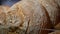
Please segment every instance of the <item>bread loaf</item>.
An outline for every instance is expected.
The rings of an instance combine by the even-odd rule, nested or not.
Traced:
[[[54,2],[56,1],[52,0],[23,0],[21,1],[20,1],[12,6],[8,11],[5,12],[7,13],[3,12],[5,13],[4,16],[7,17],[3,20],[6,20],[6,25],[10,27],[7,28],[11,29],[8,31],[12,31],[15,32],[16,30],[16,33],[18,29],[19,33],[20,34],[48,34],[49,32],[49,31],[45,29],[50,29],[54,26],[59,23],[59,21],[60,17],[59,19],[60,15],[59,13],[60,13],[58,4]],[[5,16],[5,15],[6,15],[7,16]],[[2,18],[2,17],[1,16],[1,18]],[[17,27],[17,28],[16,29],[16,27]]]
[[[11,7],[7,14],[7,22],[9,25],[7,26],[18,27],[21,29],[20,32],[21,30],[20,34],[22,33],[25,34],[48,34],[48,31],[43,29],[47,29],[51,28],[51,25],[48,13],[47,12],[43,6],[42,7],[42,3],[41,5],[38,0],[24,0],[26,1],[21,1],[17,3]],[[23,2],[23,3],[22,4],[22,2]]]

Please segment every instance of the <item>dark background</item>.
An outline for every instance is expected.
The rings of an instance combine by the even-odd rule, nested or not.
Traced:
[[[11,6],[17,2],[21,0],[0,0],[0,5],[7,5]]]

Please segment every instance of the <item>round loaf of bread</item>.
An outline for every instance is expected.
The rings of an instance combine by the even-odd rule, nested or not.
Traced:
[[[49,16],[47,12],[43,6],[44,5],[40,4],[38,0],[24,0],[26,1],[21,1],[13,5],[10,9],[11,10],[8,10],[7,16],[7,20],[8,26],[17,27],[20,29],[20,34],[22,33],[25,34],[48,34],[49,31],[43,29],[48,29],[52,27],[52,25],[50,21]]]

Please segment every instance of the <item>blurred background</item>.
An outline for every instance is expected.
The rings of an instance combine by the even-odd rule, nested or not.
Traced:
[[[11,6],[17,2],[21,0],[0,0],[0,5],[6,5]]]

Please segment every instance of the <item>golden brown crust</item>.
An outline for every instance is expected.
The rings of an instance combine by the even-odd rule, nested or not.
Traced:
[[[59,18],[58,20],[59,12],[59,10],[58,5],[53,1],[55,0],[27,0],[23,1],[25,0],[21,1],[15,4],[7,11],[6,16],[6,20],[5,18],[6,22],[6,25],[10,27],[7,28],[11,27],[12,29],[12,30],[17,31],[13,29],[16,28],[14,27],[18,27],[17,30],[20,29],[20,34],[23,34],[21,33],[26,34],[48,34],[50,32],[46,30],[43,29],[47,28],[45,29],[50,29],[52,26],[51,22],[52,22],[54,26],[57,22],[58,23]],[[1,11],[0,13],[2,13]],[[4,15],[5,17],[5,14]],[[50,20],[51,20],[51,21],[50,22]]]
[[[47,28],[48,29],[48,28],[51,28],[51,24],[48,15],[46,14],[47,11],[45,10],[45,8],[43,8],[43,6],[37,0],[35,1],[34,0],[26,0],[26,1],[22,1],[12,6],[8,12],[7,14],[8,15],[7,18],[9,17],[9,16],[12,17],[12,18],[9,18],[9,19],[12,19],[12,21],[11,21],[12,23],[11,23],[12,25],[11,26],[16,26],[19,27],[21,29],[24,30],[25,34],[37,34],[38,33],[38,34],[45,34],[45,33],[48,34],[48,31],[45,30],[42,30],[40,28],[43,28],[44,29],[44,28]],[[13,23],[13,21],[15,18],[11,16],[16,16],[19,19],[19,21],[18,21],[19,23],[16,22],[16,23],[15,22]],[[24,22],[19,22],[20,20]],[[10,20],[7,19],[7,21],[10,21]],[[10,22],[6,22],[10,24]],[[20,19],[20,17],[22,18]],[[18,24],[17,26],[16,24]],[[42,33],[44,31],[44,33]],[[21,26],[21,25],[23,25]],[[35,28],[37,28],[35,29]],[[22,3],[23,2],[23,3]],[[14,18],[14,19],[13,18]],[[22,23],[22,24],[21,24]],[[22,33],[23,33],[23,32]],[[33,32],[33,33],[32,33]]]
[[[60,31],[55,31],[50,33],[48,34],[60,34]]]
[[[60,13],[58,4],[53,0],[39,0],[42,5],[44,6],[48,13],[51,21],[54,26],[59,23],[59,19]]]
[[[7,13],[7,11],[8,11],[10,7],[9,6],[5,6],[1,5],[0,8],[1,11]]]
[[[60,22],[55,26],[54,27],[54,28],[60,30]]]
[[[0,24],[3,25],[4,24],[5,26],[6,20],[6,14],[9,8],[8,6],[0,6]]]

